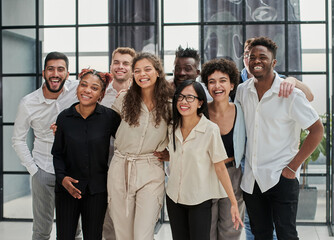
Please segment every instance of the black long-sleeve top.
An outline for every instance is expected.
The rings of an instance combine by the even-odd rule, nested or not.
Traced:
[[[76,111],[75,106],[79,103],[75,103],[70,108],[66,109],[59,114],[56,122],[57,128],[54,143],[52,149],[53,161],[56,177],[56,184],[55,191],[68,191],[62,186],[62,182],[65,176],[69,176],[79,181],[79,182],[73,185],[80,190],[83,194],[87,193],[92,194],[99,193],[107,191],[107,184],[108,158],[110,141],[110,137],[115,135],[121,120],[119,115],[114,111],[101,105],[97,104],[93,113],[85,119]]]

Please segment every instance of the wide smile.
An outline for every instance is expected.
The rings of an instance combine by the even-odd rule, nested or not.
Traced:
[[[179,107],[181,111],[186,111],[190,109],[190,107],[185,105],[180,105]]]
[[[142,78],[144,79],[139,79],[139,83],[140,82],[142,83],[147,82],[151,80],[148,78]]]

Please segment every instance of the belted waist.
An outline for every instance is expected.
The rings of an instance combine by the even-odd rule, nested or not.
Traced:
[[[117,149],[114,153],[114,155],[122,159],[124,159],[125,182],[126,191],[125,199],[126,197],[126,216],[128,216],[129,212],[128,206],[129,196],[129,192],[131,176],[131,172],[134,167],[135,170],[136,166],[136,162],[139,162],[146,161],[151,164],[151,161],[159,161],[157,157],[152,154],[154,153],[142,154],[122,154]],[[136,178],[136,175],[134,174],[133,178]]]

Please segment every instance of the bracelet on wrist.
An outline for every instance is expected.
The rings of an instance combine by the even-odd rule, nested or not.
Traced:
[[[286,167],[295,174],[296,174],[296,171],[291,168],[287,165]]]

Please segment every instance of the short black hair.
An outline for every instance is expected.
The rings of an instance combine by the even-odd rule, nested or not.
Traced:
[[[47,55],[44,62],[44,71],[46,66],[47,66],[47,62],[51,60],[56,60],[61,59],[65,61],[67,72],[68,70],[69,62],[68,57],[64,54],[60,52],[58,52],[54,51],[56,52],[51,52],[48,54]]]
[[[238,85],[240,80],[240,77],[238,69],[233,61],[226,59],[223,58],[219,59],[214,59],[207,62],[203,65],[201,73],[201,79],[208,88],[208,77],[216,71],[219,71],[228,75],[232,84],[234,84],[233,90],[231,90],[230,95],[230,96],[235,94]]]
[[[267,37],[265,37],[261,36],[263,37],[258,37],[253,39],[253,40],[249,45],[249,50],[250,50],[254,47],[260,45],[266,47],[273,55],[274,60],[276,58],[276,54],[278,46],[277,47],[276,43],[269,38]]]
[[[181,45],[180,45],[176,51],[175,54],[175,59],[178,58],[191,58],[195,59],[197,69],[199,67],[200,57],[198,51],[192,48],[186,47],[188,48],[183,49]]]

